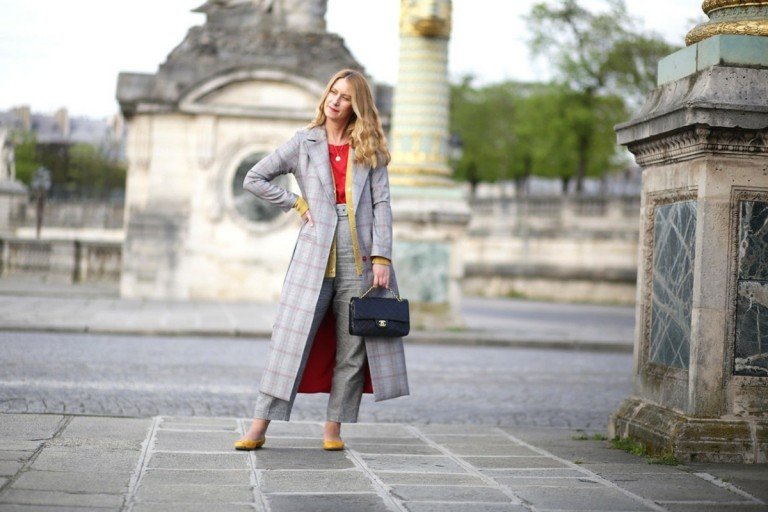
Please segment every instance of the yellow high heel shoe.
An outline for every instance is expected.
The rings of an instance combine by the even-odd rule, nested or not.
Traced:
[[[340,451],[345,448],[345,444],[342,440],[337,441],[333,440],[323,440],[323,449],[327,451]]]
[[[236,450],[250,451],[258,449],[262,447],[265,444],[266,438],[265,436],[264,438],[253,440],[246,439],[237,441],[233,444]]]

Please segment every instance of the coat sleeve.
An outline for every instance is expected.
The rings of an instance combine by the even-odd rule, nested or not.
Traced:
[[[297,202],[300,196],[270,182],[278,176],[289,173],[294,173],[299,163],[299,153],[300,145],[303,139],[302,131],[296,133],[293,137],[270,154],[255,164],[247,173],[243,185],[244,189],[258,197],[278,206],[284,211],[290,210]]]
[[[371,257],[381,257],[391,260],[392,244],[392,217],[390,201],[390,191],[387,166],[383,166],[372,170],[370,174],[371,194],[373,213],[373,225]]]

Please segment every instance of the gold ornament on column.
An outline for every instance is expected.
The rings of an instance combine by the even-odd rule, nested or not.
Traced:
[[[689,46],[715,35],[735,35],[768,36],[768,0],[705,0],[702,5],[702,9],[710,18],[709,22],[698,25],[686,35],[685,42]]]
[[[449,1],[429,0],[401,0],[400,25],[400,36],[438,37],[446,39],[450,37],[451,25],[451,5]]]

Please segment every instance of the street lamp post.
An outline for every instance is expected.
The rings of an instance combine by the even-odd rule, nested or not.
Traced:
[[[43,219],[44,207],[45,199],[52,185],[50,170],[44,167],[39,167],[35,172],[32,178],[31,187],[36,199],[36,238],[39,239],[40,237]]]

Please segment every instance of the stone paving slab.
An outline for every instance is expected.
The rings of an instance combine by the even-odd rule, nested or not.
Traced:
[[[53,491],[16,489],[11,489],[2,495],[2,503],[56,506],[68,506],[95,507],[117,509],[122,506],[123,501],[123,497],[119,495],[104,494],[98,493],[78,493]]]
[[[47,415],[43,414],[25,415],[11,414],[13,415],[3,415],[3,420],[0,424],[0,438],[6,442],[16,439],[20,439],[29,441],[41,439],[48,439],[52,437],[60,427],[64,417],[60,415]]]
[[[200,453],[178,452],[155,452],[149,460],[148,468],[177,469],[189,468],[207,470],[243,469],[242,456],[236,453]]]
[[[425,473],[378,472],[376,473],[377,477],[385,484],[392,486],[399,484],[406,485],[410,484],[429,485],[472,485],[483,486],[487,485],[485,481],[478,476],[467,474]]]
[[[268,497],[269,508],[274,512],[294,512],[301,511],[324,512],[388,512],[392,510],[375,494],[341,494],[289,495],[273,494]]]
[[[250,485],[226,486],[207,483],[184,484],[173,482],[144,482],[138,491],[136,497],[138,501],[178,503],[239,503],[246,504],[252,502],[253,494]]]
[[[350,492],[364,492],[371,493],[375,492],[371,481],[361,471],[353,470],[323,471],[325,470],[287,471],[275,470],[265,471],[261,474],[260,485],[261,492],[266,493],[291,492],[298,493],[329,492],[337,493]]]
[[[395,485],[391,487],[393,494],[404,501],[451,501],[473,503],[482,503],[487,502],[508,503],[510,498],[498,490],[490,487],[476,486],[454,486],[432,485]]]
[[[439,502],[414,502],[405,504],[407,512],[465,512],[469,511],[476,512],[528,512],[530,509],[520,505],[515,505],[492,503],[461,503]]]
[[[213,484],[221,486],[241,486],[250,485],[251,481],[251,470],[244,466],[243,468],[234,470],[217,470],[177,469],[148,469],[142,478],[142,483],[147,484],[167,483],[182,484]]]
[[[317,448],[304,449],[284,448],[270,448],[258,450],[254,456],[254,465],[256,469],[310,470],[314,469],[325,470],[342,470],[354,467],[354,463],[341,452],[326,452],[320,449],[319,444]]]
[[[132,510],[134,512],[253,512],[254,509],[252,504],[221,503],[217,504],[211,503],[204,503],[200,504],[186,503],[175,504],[169,503],[159,503],[143,502],[135,505]]]
[[[763,512],[767,509],[764,505],[756,504],[751,505],[739,504],[730,505],[721,503],[717,504],[695,503],[697,504],[670,504],[665,504],[665,508],[671,512],[748,512],[752,511],[757,512]]]
[[[426,445],[410,444],[397,444],[393,443],[383,444],[376,444],[360,443],[352,440],[347,444],[350,448],[355,450],[360,453],[367,454],[397,454],[420,455],[441,455],[440,451],[432,447]]]
[[[541,510],[551,509],[592,512],[597,511],[647,511],[652,509],[645,505],[615,489],[607,488],[562,488],[541,487],[537,488],[521,488],[514,492],[528,502],[536,504],[537,508]]]
[[[23,466],[24,462],[15,460],[13,461],[0,461],[0,476],[12,476],[16,474],[19,469]]]
[[[443,456],[418,456],[396,455],[375,455],[365,454],[360,457],[374,471],[420,472],[433,473],[465,473],[464,469],[449,457]]]
[[[12,504],[6,504],[4,503],[2,507],[2,512],[104,512],[114,510],[114,508],[104,507],[71,507],[58,505],[54,506],[42,505]]]
[[[135,440],[141,442],[146,438],[151,421],[147,419],[117,418],[98,417],[74,417],[64,429],[58,437],[63,438],[75,438],[109,440]]]
[[[160,429],[157,433],[156,442],[156,449],[166,451],[186,451],[190,450],[201,451],[218,451],[231,452],[232,446],[232,432],[189,431],[173,431]]]
[[[0,439],[0,451],[10,450],[15,451],[24,451],[31,452],[36,450],[42,445],[42,441],[30,441],[15,439]],[[0,437],[4,434],[0,433]]]
[[[768,465],[747,467],[732,465],[719,471],[725,480],[716,477],[717,466],[653,466],[643,459],[612,450],[605,441],[573,441],[573,432],[559,429],[503,429],[489,426],[443,425],[364,424],[344,426],[347,451],[327,453],[320,448],[322,422],[275,423],[271,426],[266,447],[253,452],[236,452],[230,445],[250,423],[248,419],[164,417],[133,419],[57,416],[21,415],[0,415],[0,422],[13,437],[2,438],[8,474],[0,478],[0,511],[18,510],[168,512],[258,511],[263,512],[381,511],[398,512],[464,511],[499,512],[603,511],[768,512],[764,498],[749,493],[768,481]],[[580,465],[569,458],[576,456],[595,462]],[[126,436],[119,442],[112,439],[109,431]],[[51,436],[37,441],[29,438],[41,434]],[[113,449],[121,443],[134,447]],[[25,422],[30,426],[24,439]]]
[[[83,472],[69,471],[64,478],[60,471],[46,471],[30,470],[21,474],[14,484],[14,489],[38,490],[57,491],[74,493],[81,492],[85,489],[98,489],[100,493],[124,495],[128,490],[130,474],[120,473],[94,472]]]
[[[70,472],[77,472],[86,469],[90,471],[107,472],[130,472],[134,467],[139,454],[139,450],[104,450],[100,448],[95,448],[82,446],[78,447],[62,447],[54,446],[45,448],[31,465],[31,469],[45,471]]]

